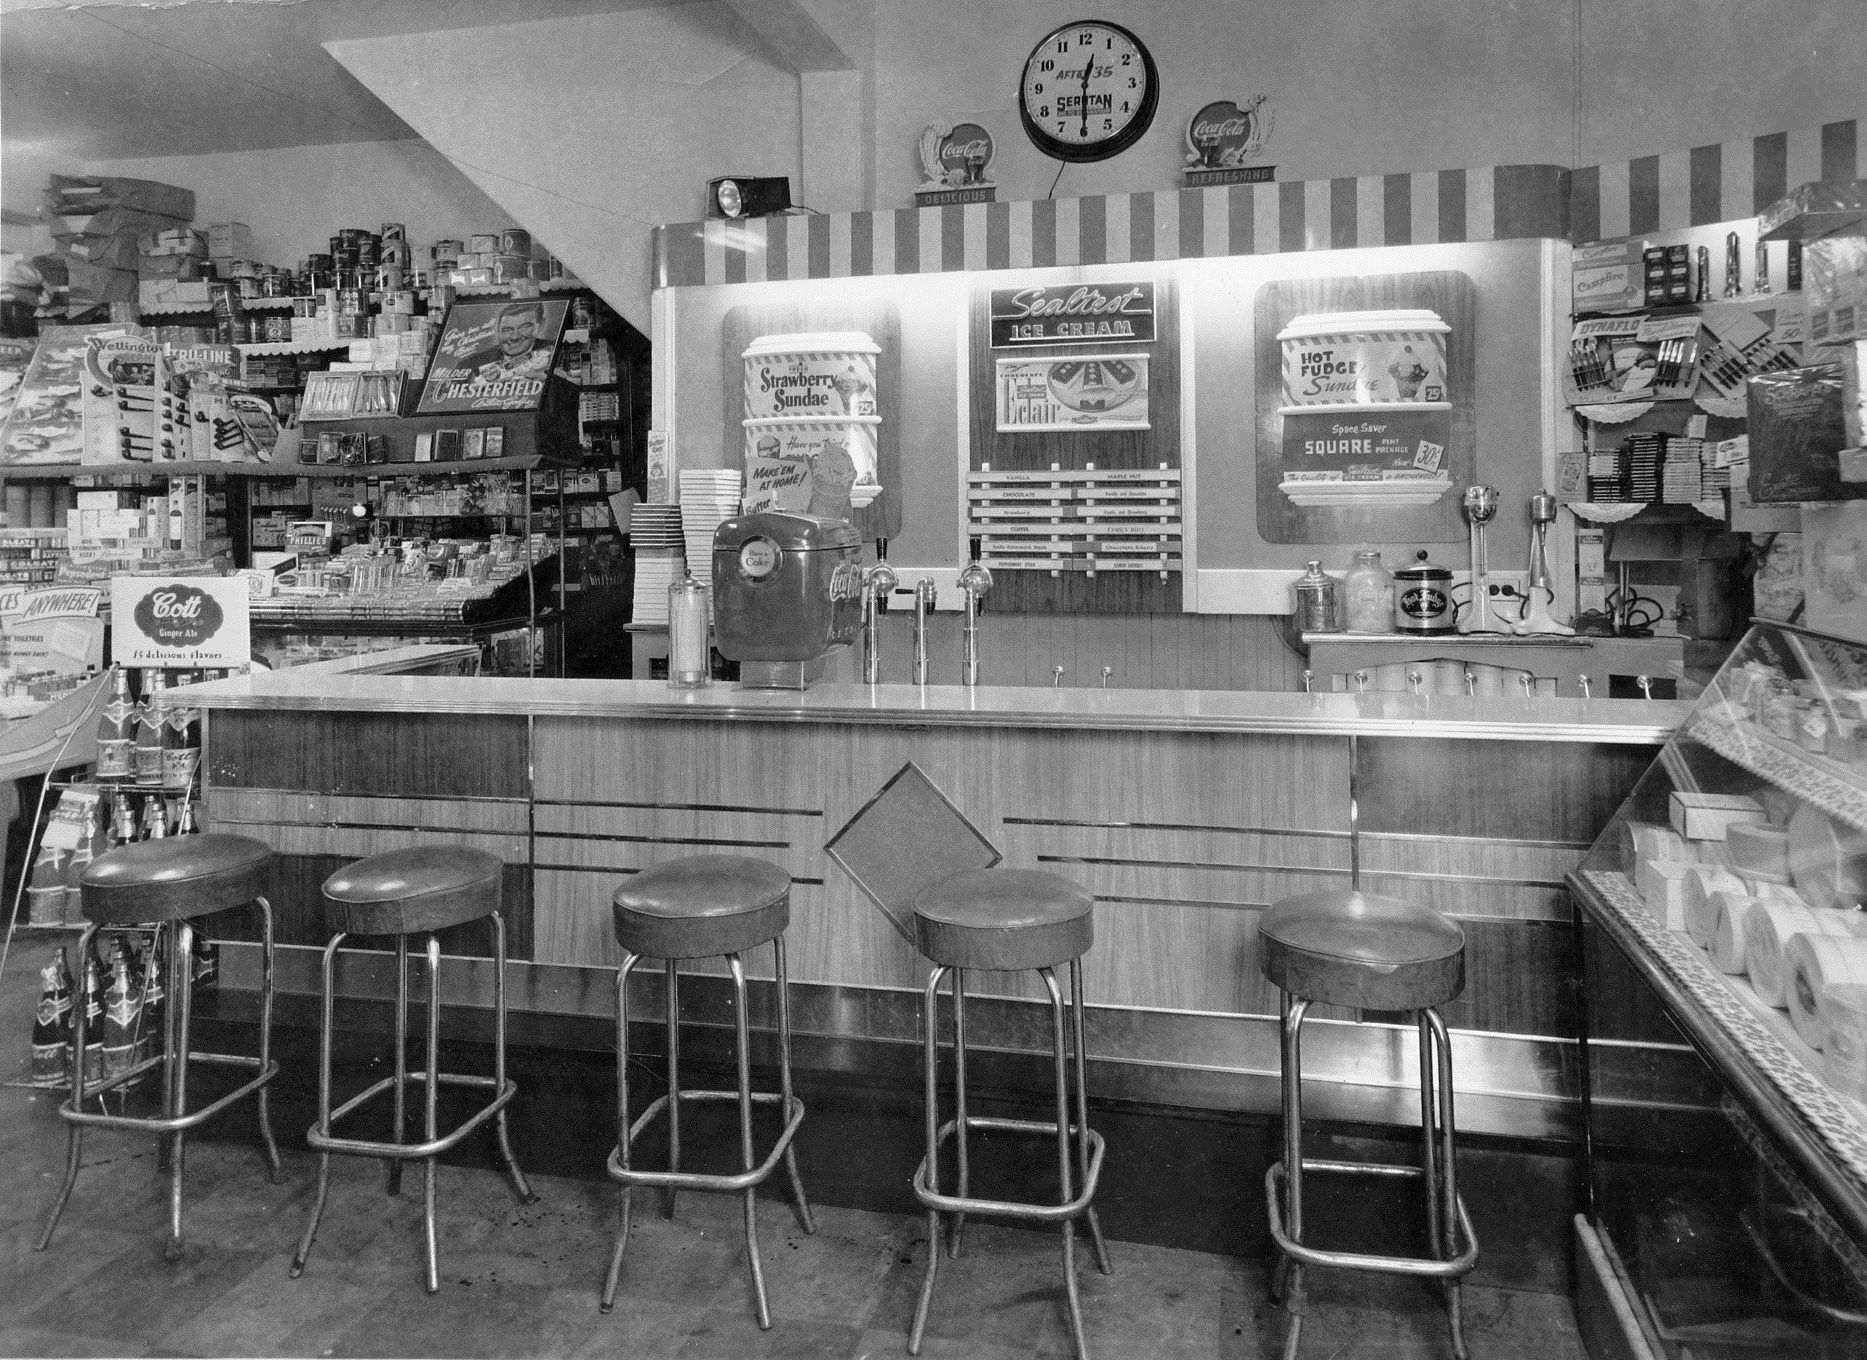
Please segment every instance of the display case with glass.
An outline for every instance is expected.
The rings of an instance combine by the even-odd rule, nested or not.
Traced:
[[[1584,1274],[1620,1298],[1593,1323],[1621,1331],[1626,1353],[1670,1356],[1867,1356],[1867,913],[1867,647],[1783,624],[1755,623],[1569,881],[1576,898],[1583,987],[1581,1022],[1589,1213],[1581,1231]]]

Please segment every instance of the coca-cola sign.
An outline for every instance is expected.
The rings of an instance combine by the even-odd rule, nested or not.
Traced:
[[[1274,176],[1274,166],[1251,164],[1260,157],[1274,125],[1274,112],[1267,96],[1260,94],[1242,103],[1227,99],[1205,104],[1188,121],[1185,133],[1187,151],[1184,173],[1188,186],[1229,183],[1270,181]]]
[[[224,622],[224,613],[216,601],[203,590],[180,583],[175,583],[152,590],[138,602],[134,612],[135,622],[145,635],[167,646],[192,648],[200,646],[217,633]]]
[[[1037,344],[1131,344],[1155,339],[1155,285],[1150,281],[1089,284],[1041,285],[991,290],[990,301],[991,344],[995,349]]]
[[[919,149],[925,187],[954,189],[990,185],[989,167],[994,153],[994,141],[988,129],[976,123],[966,122],[955,125],[931,124],[923,130]]]

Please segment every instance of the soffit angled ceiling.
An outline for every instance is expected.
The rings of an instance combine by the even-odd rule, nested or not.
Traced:
[[[240,0],[183,0],[166,4],[71,3],[66,0],[0,0],[0,126],[7,140],[83,161],[224,153],[280,147],[414,138],[415,131],[329,56],[324,42],[440,31],[652,7],[668,0]]]

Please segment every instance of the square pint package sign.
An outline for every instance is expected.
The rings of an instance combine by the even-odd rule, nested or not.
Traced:
[[[111,580],[112,634],[112,661],[123,665],[199,669],[241,668],[250,662],[248,586],[242,577],[117,577]]]

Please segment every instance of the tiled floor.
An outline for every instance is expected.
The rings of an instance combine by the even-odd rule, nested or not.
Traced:
[[[379,1164],[339,1158],[317,1248],[302,1279],[286,1272],[314,1183],[315,1159],[288,1150],[283,1184],[268,1185],[255,1146],[202,1138],[189,1147],[186,1216],[190,1244],[181,1262],[163,1261],[164,1188],[150,1140],[91,1133],[77,1189],[49,1252],[30,1247],[63,1167],[64,1129],[44,1093],[0,1088],[0,1355],[846,1357],[902,1355],[925,1255],[924,1223],[916,1218],[820,1206],[816,1235],[805,1236],[782,1199],[761,1202],[761,1242],[775,1325],[761,1334],[751,1311],[737,1201],[686,1193],[670,1223],[641,1195],[617,1309],[604,1317],[596,1303],[614,1225],[615,1193],[604,1181],[535,1176],[538,1203],[522,1208],[492,1171],[444,1165],[439,1173],[441,1293],[430,1299],[421,1288],[419,1172],[398,1198],[387,1198]],[[1264,1262],[1115,1241],[1113,1277],[1080,1266],[1089,1344],[1102,1357],[1259,1357],[1279,1354],[1283,1314],[1268,1303]],[[961,1261],[943,1261],[924,1356],[1039,1357],[1070,1355],[1056,1234],[970,1224]],[[1331,1360],[1401,1360],[1450,1354],[1438,1298],[1414,1282],[1326,1274],[1314,1280],[1315,1313],[1306,1328],[1303,1355]],[[1466,1309],[1472,1354],[1524,1360],[1582,1360],[1571,1306],[1558,1296],[1468,1287]],[[18,950],[0,985],[0,1079],[23,1071],[34,980]]]

